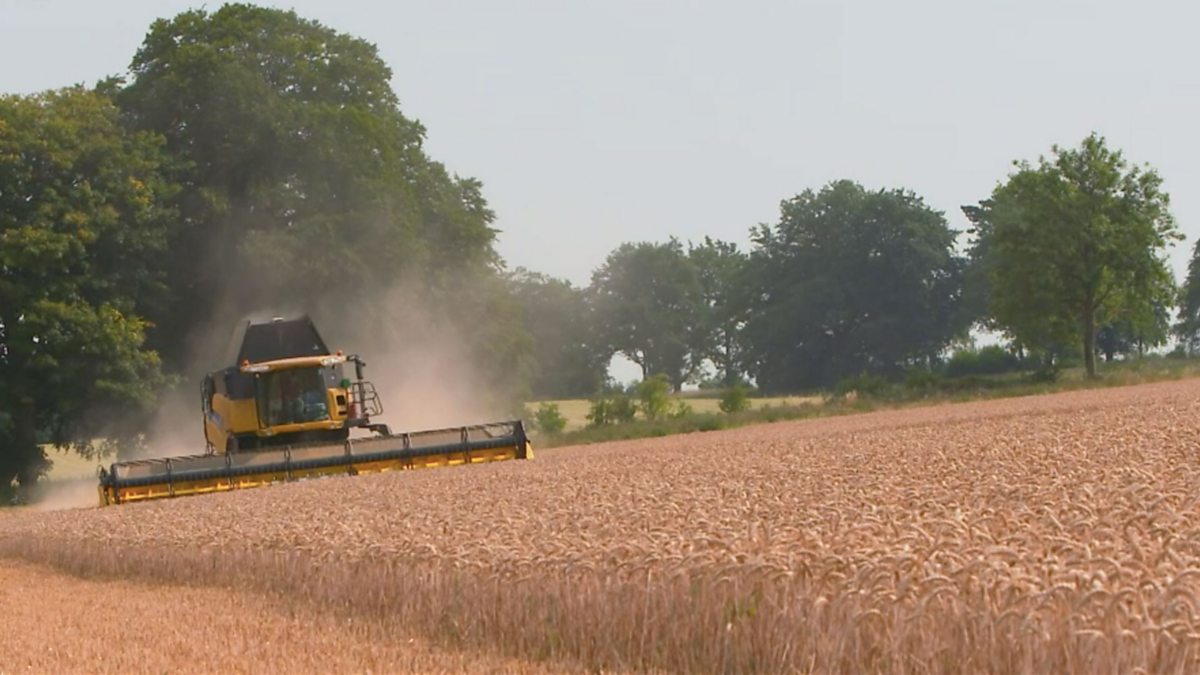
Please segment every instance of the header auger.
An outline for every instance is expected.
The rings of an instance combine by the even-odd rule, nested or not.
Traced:
[[[531,458],[533,453],[521,420],[394,434],[386,425],[371,421],[384,410],[374,386],[364,379],[364,361],[356,355],[330,352],[309,318],[304,318],[244,324],[233,365],[210,374],[203,380],[201,402],[206,443],[206,454],[117,462],[100,471],[99,499],[102,505],[241,489],[322,476],[370,473]],[[343,373],[346,363],[354,364],[354,380],[346,378]],[[354,439],[349,435],[354,428],[374,434]]]

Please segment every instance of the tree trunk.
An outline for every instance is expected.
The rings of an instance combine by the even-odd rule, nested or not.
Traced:
[[[1084,312],[1083,321],[1083,344],[1086,373],[1088,378],[1096,378],[1095,339],[1096,335],[1095,314],[1095,310],[1090,308]]]
[[[736,382],[737,374],[733,363],[732,350],[733,350],[731,332],[725,331],[723,342],[724,342],[724,352],[725,364],[723,382],[724,386],[729,387],[733,386]]]
[[[36,483],[44,468],[45,458],[42,450],[37,443],[37,431],[35,419],[35,407],[32,398],[24,396],[19,399],[13,416],[14,436],[13,440],[16,476],[22,497],[26,497]]]

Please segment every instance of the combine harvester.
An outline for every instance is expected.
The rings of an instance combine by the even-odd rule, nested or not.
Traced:
[[[371,473],[532,458],[533,452],[520,420],[397,434],[370,419],[382,414],[382,404],[373,384],[363,379],[364,362],[357,356],[330,352],[312,322],[307,317],[286,321],[278,318],[268,323],[248,323],[243,327],[234,365],[206,376],[202,389],[206,454],[116,462],[107,469],[100,468],[100,504],[107,505],[250,488],[314,477]],[[348,379],[343,371],[347,364],[353,364],[355,380]],[[352,439],[352,429],[364,430],[372,435]]]

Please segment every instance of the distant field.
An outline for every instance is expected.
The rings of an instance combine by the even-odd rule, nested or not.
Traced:
[[[46,447],[46,454],[53,462],[53,467],[45,479],[53,481],[68,481],[96,476],[98,467],[102,465],[106,466],[113,460],[86,459],[74,451],[59,451],[51,447]]]
[[[568,421],[566,432],[585,427],[588,423],[587,417],[591,403],[586,399],[563,399],[534,402],[527,405],[531,411],[536,411],[543,402],[557,404],[561,413]],[[770,406],[776,407],[806,404],[818,404],[822,402],[822,398],[818,396],[781,396],[777,397],[749,398],[751,409],[758,409]],[[719,413],[719,398],[707,397],[686,394],[672,398],[676,401],[682,401],[688,405],[697,413]]]
[[[313,608],[337,613],[361,635],[386,621],[396,636],[417,636],[438,649],[520,661],[519,669],[553,661],[557,670],[702,672],[1053,673],[1200,672],[1200,461],[1200,379],[915,408],[744,427],[730,430],[543,450],[531,461],[368,476],[328,478],[241,492],[89,510],[0,513],[0,556],[43,563],[78,573],[139,583],[233,588],[253,608],[258,597],[283,598],[285,614],[304,621],[267,625],[305,629]],[[263,640],[253,614],[246,614],[183,664],[197,670],[220,670],[223,647]],[[160,627],[195,636],[191,597],[164,592],[157,597]],[[27,607],[21,625],[90,627],[58,600],[39,614]],[[8,663],[51,665],[34,644],[23,641],[8,646]],[[133,663],[138,644],[110,638],[108,663]],[[15,580],[61,596],[67,580]],[[332,669],[354,654],[332,653],[312,669]]]

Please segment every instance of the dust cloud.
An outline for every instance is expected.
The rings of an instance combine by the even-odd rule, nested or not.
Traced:
[[[414,431],[495,421],[506,418],[506,399],[502,392],[495,391],[488,374],[495,364],[482,363],[480,355],[472,348],[469,322],[457,320],[430,306],[412,287],[398,286],[380,294],[377,300],[367,303],[371,316],[341,321],[326,327],[314,316],[331,349],[359,355],[366,364],[365,378],[375,384],[385,411],[376,421],[387,423],[393,432]],[[346,376],[353,378],[353,366],[347,364]]]
[[[237,349],[234,339],[244,322],[266,322],[275,317],[291,319],[309,315],[331,351],[359,355],[366,364],[364,377],[376,386],[385,411],[373,421],[387,424],[394,433],[491,422],[509,418],[512,399],[492,385],[489,375],[497,365],[483,362],[478,349],[473,348],[470,320],[450,313],[427,300],[419,282],[398,284],[352,300],[340,294],[239,312],[230,305],[219,309],[208,328],[189,337],[189,364],[180,386],[163,399],[141,449],[128,455],[129,459],[199,454],[206,451],[199,391],[203,374],[228,367]],[[345,365],[345,377],[354,379],[354,365]]]
[[[97,479],[93,477],[44,482],[38,484],[35,488],[30,500],[30,509],[38,511],[52,511],[94,507],[98,506],[98,488]]]

